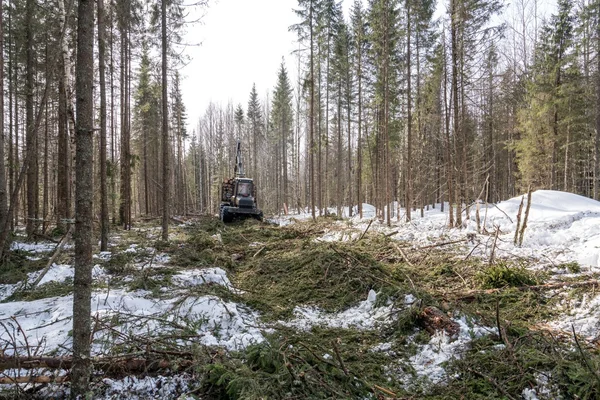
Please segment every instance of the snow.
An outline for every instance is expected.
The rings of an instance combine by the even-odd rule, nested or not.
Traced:
[[[393,309],[393,305],[388,305],[379,307],[375,307],[377,295],[374,290],[370,290],[367,299],[362,302],[357,306],[338,313],[326,313],[314,307],[295,307],[294,312],[295,317],[292,321],[280,322],[284,325],[304,330],[308,330],[315,326],[324,326],[334,328],[372,329],[382,323],[390,321],[390,315]]]
[[[496,257],[521,257],[534,260],[539,268],[555,268],[563,264],[574,262],[589,270],[600,272],[600,202],[575,194],[557,191],[539,190],[532,193],[532,201],[522,247],[513,245],[513,240],[516,227],[518,209],[522,199],[527,205],[527,196],[520,196],[492,205],[480,204],[480,217],[482,226],[489,232],[494,232],[499,228],[499,235],[495,247]],[[463,240],[466,252],[473,250],[473,256],[490,257],[493,245],[493,235],[478,235],[475,217],[475,206],[470,207],[469,220],[463,212],[463,228],[448,228],[448,204],[445,203],[445,213],[440,211],[441,205],[425,210],[422,218],[419,210],[411,212],[412,219],[410,223],[399,221],[395,218],[396,206],[392,205],[394,216],[391,227],[375,219],[375,207],[364,203],[362,220],[355,213],[351,220],[353,232],[343,232],[341,227],[336,231],[326,232],[318,241],[345,241],[354,239],[371,224],[369,230],[390,234],[397,240],[411,242],[413,246],[426,246],[448,241]],[[283,225],[310,218],[310,213],[278,218],[276,222]],[[474,238],[467,241],[467,234]],[[400,212],[402,217],[405,211],[403,208]]]
[[[177,274],[172,277],[172,281],[177,285],[186,287],[190,287],[205,284],[213,283],[224,286],[229,289],[233,288],[229,279],[228,279],[226,271],[217,267],[212,268],[196,269],[184,271]]]
[[[118,316],[122,321],[114,328],[131,335],[154,334],[171,329],[164,326],[164,321],[168,321],[175,325],[195,324],[201,343],[210,346],[219,346],[231,350],[243,349],[250,344],[264,341],[256,313],[238,304],[224,301],[215,296],[189,297],[161,300],[152,298],[148,292],[141,291],[129,292],[120,289],[95,291],[92,296],[92,316],[110,322],[111,317]],[[27,343],[34,348],[39,347],[39,354],[46,354],[59,350],[69,349],[71,345],[70,331],[72,327],[72,296],[64,296],[31,301],[0,303],[0,345],[7,348],[4,354],[14,354],[15,345],[21,348],[25,345],[24,331],[27,335]],[[93,348],[94,354],[101,354],[104,349],[105,340],[109,340],[108,333],[100,331],[96,336]],[[111,340],[110,345],[116,344]]]
[[[186,396],[185,393],[189,392],[189,386],[193,381],[192,377],[185,374],[172,377],[159,376],[155,377],[148,376],[142,377],[130,376],[117,380],[105,378],[102,383],[107,387],[103,397],[97,397],[97,399],[115,400],[117,399],[138,400],[155,399],[176,398],[181,400],[195,398]]]
[[[50,252],[54,250],[57,244],[44,242],[40,243],[28,243],[15,241],[11,243],[11,250],[19,250],[24,251],[35,254],[39,253],[43,253]]]
[[[63,265],[53,264],[39,282],[38,285],[42,285],[51,282],[57,282],[61,283],[74,278],[74,267],[70,265]],[[104,269],[99,265],[95,265],[92,270],[92,278],[96,279],[104,275],[105,275]],[[29,273],[29,280],[30,282],[34,280],[39,276],[39,272]]]
[[[573,327],[576,333],[590,341],[595,341],[598,339],[600,324],[600,296],[591,297],[587,295],[583,295],[582,299],[575,302],[575,304],[571,304],[568,298],[562,301],[561,307],[564,314],[562,318],[555,321],[551,321],[548,325],[552,328],[563,331],[571,336]]]
[[[466,318],[463,316],[453,320],[459,324],[460,330],[456,339],[450,338],[443,330],[435,333],[427,344],[420,346],[416,355],[412,356],[409,360],[415,371],[418,376],[426,379],[435,384],[440,382],[446,378],[446,372],[444,368],[444,363],[456,358],[460,358],[461,354],[467,349],[472,339],[497,332],[497,328],[490,328],[469,324]]]

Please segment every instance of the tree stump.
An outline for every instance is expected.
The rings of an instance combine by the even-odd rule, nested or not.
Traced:
[[[457,336],[460,330],[459,324],[448,317],[449,316],[437,308],[432,306],[428,306],[423,309],[419,315],[418,320],[418,324],[424,328],[429,333],[433,335],[438,331],[443,330],[451,337]]]

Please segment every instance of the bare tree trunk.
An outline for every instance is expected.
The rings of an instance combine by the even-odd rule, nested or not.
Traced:
[[[461,130],[459,110],[458,74],[459,62],[459,45],[458,41],[459,29],[458,25],[459,14],[457,4],[457,0],[451,0],[451,32],[452,54],[452,101],[454,133],[455,140],[458,139],[464,140]],[[461,173],[458,174],[456,193],[458,194],[455,197],[457,202],[456,225],[458,226],[462,225],[461,205]]]
[[[26,111],[26,143],[27,151],[37,153],[37,133],[34,129],[34,70],[35,56],[33,38],[33,16],[35,5],[33,0],[27,0],[26,5],[25,17],[26,35],[26,87],[25,91]],[[27,210],[26,231],[28,235],[32,235],[36,229],[36,210],[38,202],[37,199],[37,156],[29,157],[27,168]]]
[[[445,126],[446,148],[445,155],[446,161],[447,175],[448,199],[449,205],[448,209],[449,215],[449,221],[448,226],[453,227],[454,225],[454,218],[453,209],[454,193],[453,174],[452,151],[450,132],[450,106],[448,103],[447,89],[448,83],[448,72],[446,60],[446,47],[444,44],[444,94],[445,116]]]
[[[596,131],[594,143],[594,165],[593,196],[595,200],[600,200],[600,192],[599,188],[600,184],[599,179],[600,181],[600,57],[596,56],[597,63],[596,80]],[[596,19],[596,25],[597,53],[600,52],[600,20]],[[598,1],[596,7],[599,9],[595,12],[600,12],[600,1]]]
[[[362,37],[358,39],[359,43],[358,54],[358,70],[357,74],[358,84],[358,125],[357,148],[357,159],[356,184],[358,209],[359,217],[363,219],[362,196],[362,169],[363,165],[362,154],[362,124],[363,120],[362,109],[362,50],[361,46],[362,42]]]
[[[315,98],[314,89],[314,54],[313,19],[313,9],[314,5],[312,0],[310,1],[309,17],[310,43],[310,100],[309,123],[309,170],[310,176],[309,183],[311,194],[311,213],[313,221],[316,219],[315,210],[315,204],[314,169],[314,153],[315,149],[314,140],[314,102]]]
[[[63,221],[71,217],[70,172],[70,166],[71,156],[69,140],[68,119],[68,78],[69,74],[68,59],[68,48],[63,36],[60,45],[61,46],[59,59],[58,86],[58,143],[57,188],[56,221],[57,227],[61,231],[66,232],[66,227]],[[66,20],[66,13],[65,0],[58,0],[61,29],[65,26]]]
[[[0,227],[4,228],[8,219],[7,183],[5,165],[4,161],[5,157],[5,146],[4,123],[4,44],[3,21],[3,10],[0,6],[0,55],[3,55],[0,58]],[[2,253],[2,249],[0,249],[0,253]]]
[[[46,218],[48,211],[48,202],[49,198],[48,194],[49,190],[49,138],[49,113],[48,100],[43,105],[45,112],[44,142],[43,172],[43,191],[42,212],[41,216],[43,221],[42,224],[42,233],[45,233],[47,228],[47,222]],[[50,76],[48,58],[48,39],[46,34],[45,43],[46,41],[45,50],[45,78],[48,82],[50,80]]]
[[[91,325],[90,320],[91,302],[92,266],[93,181],[93,101],[94,65],[93,61],[94,21],[94,0],[79,0],[78,13],[77,43],[76,94],[76,180],[75,267],[73,305],[73,358],[71,394],[72,399],[87,397],[88,388],[91,370],[90,347]]]
[[[20,191],[20,184],[18,183],[19,177],[19,169],[21,168],[19,150],[19,124],[20,120],[19,111],[19,100],[17,94],[18,69],[16,64],[14,70],[15,94],[14,109],[15,131],[15,144],[14,148],[15,158],[15,167],[13,171],[14,175],[13,176],[14,188],[11,192],[10,208],[13,208],[13,212],[8,215],[14,219],[13,228],[16,228],[19,224],[19,214],[20,200],[18,194],[19,189]],[[14,196],[15,200],[13,204],[12,197],[16,190],[17,194]]]
[[[8,202],[6,190],[6,170],[4,167],[4,27],[2,19],[2,7],[0,7],[0,53],[3,57],[0,57],[0,227],[4,228],[5,225],[8,218]]]
[[[113,14],[111,11],[110,16],[110,67],[110,83],[111,101],[110,110],[111,132],[111,146],[110,150],[111,158],[110,184],[111,188],[111,206],[112,220],[113,224],[116,224],[116,192],[117,194],[116,185],[116,175],[115,152],[115,129],[114,106],[114,65],[113,50],[114,38],[113,29],[114,25],[113,18]],[[110,6],[113,7],[113,0],[110,0]]]
[[[346,57],[346,105],[347,141],[348,145],[347,154],[347,201],[349,209],[349,217],[353,217],[352,190],[352,143],[351,120],[351,74],[350,51],[347,51]]]
[[[101,192],[100,196],[101,208],[100,223],[101,227],[100,244],[100,250],[105,252],[108,248],[109,219],[108,210],[107,177],[107,120],[106,75],[105,59],[106,49],[105,40],[106,34],[105,29],[104,0],[97,0],[97,4],[98,43],[99,70],[100,96],[100,188]]]
[[[121,113],[120,117],[121,121],[121,155],[120,160],[121,166],[120,199],[119,212],[120,222],[124,229],[128,230],[131,229],[131,166],[130,133],[128,121],[129,105],[129,72],[128,68],[129,44],[128,27],[130,23],[129,15],[127,10],[123,10],[121,16],[122,20],[120,24],[121,36],[121,52],[120,56],[121,60],[120,70],[121,98]]]
[[[407,144],[406,167],[406,180],[405,199],[406,219],[407,223],[411,221],[412,199],[412,119],[412,110],[411,77],[411,17],[410,0],[406,0],[407,26],[407,106]]]
[[[343,156],[342,151],[342,131],[341,110],[342,112],[341,103],[341,78],[338,84],[338,93],[340,94],[337,101],[337,169],[337,178],[337,191],[336,195],[337,211],[337,215],[341,217],[343,201],[343,194],[344,190],[342,180],[342,167],[343,165],[342,160]]]
[[[167,81],[167,28],[166,24],[167,16],[166,0],[161,0],[161,16],[162,46],[162,130],[163,174],[163,202],[162,225],[162,240],[168,241],[169,205],[169,192],[170,174],[169,151],[168,116],[168,102]]]
[[[9,107],[9,128],[8,151],[8,176],[9,190],[7,194],[7,201],[9,195],[12,194],[14,186],[14,171],[15,167],[14,154],[15,150],[13,144],[13,95],[14,91],[13,89],[14,85],[13,74],[13,62],[12,39],[12,35],[9,35],[8,48],[8,66],[7,70],[8,74],[8,81],[9,89],[8,87]],[[6,227],[7,230],[13,228],[13,220],[7,209],[6,219],[0,227]],[[11,13],[8,13],[8,27],[10,32],[11,26]],[[2,42],[3,44],[3,35],[0,35]],[[4,63],[4,58],[2,57],[2,63]],[[4,101],[4,97],[3,97],[2,102]]]

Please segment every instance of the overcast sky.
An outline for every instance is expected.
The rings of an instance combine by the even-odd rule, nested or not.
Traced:
[[[186,52],[193,60],[182,70],[183,78],[183,94],[188,116],[188,127],[190,131],[196,128],[198,120],[202,115],[211,101],[224,106],[231,100],[236,105],[240,102],[246,110],[251,89],[254,82],[261,99],[271,92],[276,82],[277,74],[283,57],[285,57],[287,69],[291,76],[296,76],[296,57],[290,53],[297,47],[295,33],[287,31],[289,27],[298,21],[293,9],[297,7],[297,0],[210,0],[210,5],[204,12],[202,23],[188,28],[186,38],[187,42],[202,42],[201,46],[187,48]]]
[[[291,53],[297,49],[296,34],[289,31],[289,27],[299,21],[293,10],[299,6],[297,0],[209,0],[209,6],[202,11],[203,15],[201,23],[189,27],[185,40],[189,43],[202,43],[198,46],[188,47],[183,51],[192,58],[190,62],[181,72],[183,76],[183,94],[188,116],[188,129],[190,133],[196,128],[198,120],[203,114],[211,101],[224,106],[231,100],[234,105],[241,103],[246,110],[251,88],[254,82],[261,100],[271,93],[275,85],[278,71],[283,57],[285,58],[287,70],[294,86],[297,75],[297,57]],[[546,14],[555,4],[557,0],[538,0],[541,15]],[[440,6],[436,12],[437,16],[445,12],[445,1],[439,0]],[[352,0],[344,0],[343,4],[346,13],[350,7]],[[200,16],[198,9],[188,20]]]

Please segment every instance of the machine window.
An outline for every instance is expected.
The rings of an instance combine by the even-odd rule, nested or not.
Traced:
[[[238,194],[244,197],[247,197],[251,195],[252,187],[251,183],[246,182],[242,182],[238,184]]]

